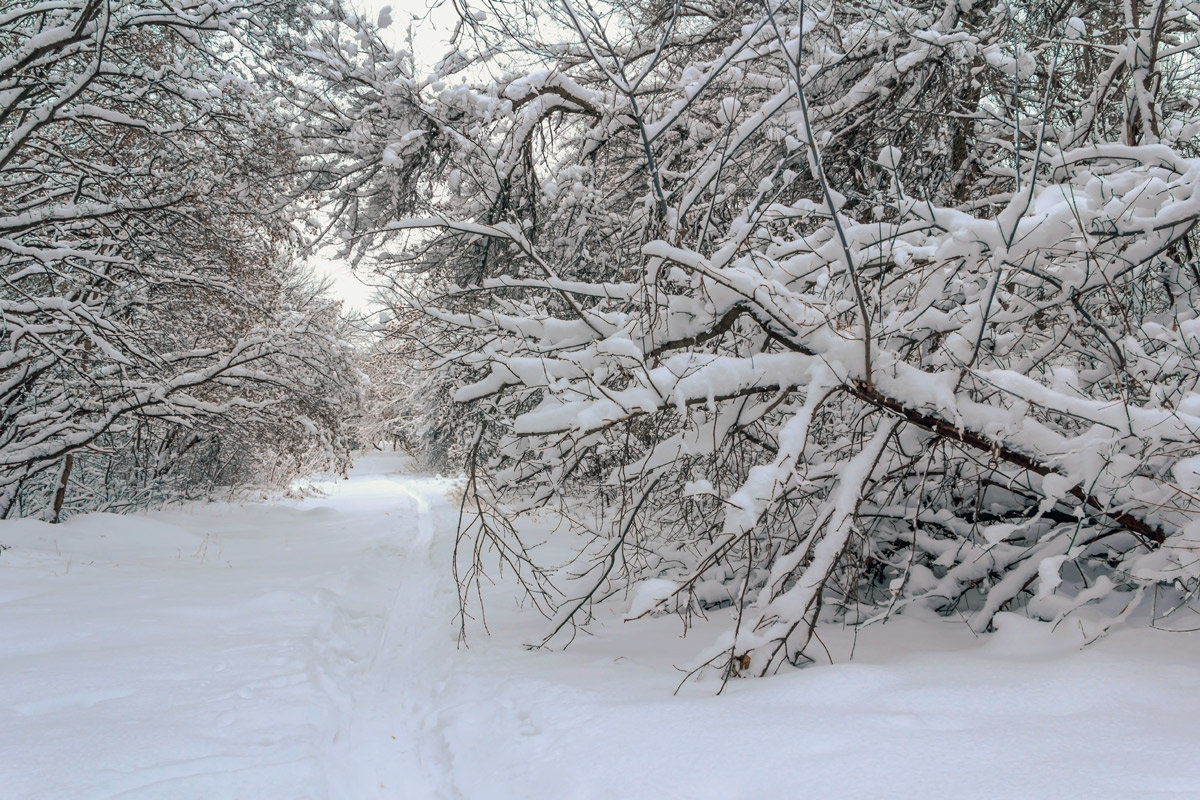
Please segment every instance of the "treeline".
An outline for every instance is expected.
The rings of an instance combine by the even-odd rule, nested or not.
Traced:
[[[298,128],[328,83],[319,47],[355,31],[336,4],[264,0],[165,3],[147,0],[15,0],[0,7],[0,515],[59,515],[78,509],[129,509],[173,499],[209,496],[234,486],[279,484],[305,468],[345,466],[349,418],[353,418],[362,383],[335,303],[324,297],[302,267],[302,252],[314,238],[305,210],[318,188],[316,163],[306,157]]]

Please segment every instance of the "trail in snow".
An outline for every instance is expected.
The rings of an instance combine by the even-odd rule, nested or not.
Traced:
[[[349,481],[330,482],[324,498],[246,506],[210,506],[131,517],[93,515],[53,526],[25,520],[0,525],[0,629],[0,800],[123,798],[286,800],[605,798],[755,798],[791,794],[835,798],[1023,797],[1200,798],[1200,764],[1193,745],[1200,731],[1200,637],[1130,629],[1081,651],[1078,634],[1002,614],[999,633],[977,639],[959,624],[906,619],[861,633],[858,640],[837,628],[821,631],[838,663],[763,680],[738,681],[720,698],[712,684],[690,684],[673,696],[680,672],[725,622],[715,613],[708,630],[684,641],[671,617],[624,624],[620,604],[600,610],[596,637],[582,635],[567,652],[527,651],[544,629],[538,616],[518,607],[511,585],[493,588],[489,638],[477,632],[467,650],[455,646],[455,593],[448,570],[456,511],[445,496],[453,481],[398,474],[398,459],[364,458]]]
[[[1,524],[0,594],[0,798],[308,798],[433,797],[440,770],[423,766],[421,721],[412,717],[410,698],[426,696],[431,659],[444,662],[455,650],[450,624],[454,600],[436,530],[451,481],[394,475],[398,459],[366,458],[350,481],[329,483],[326,498],[243,507],[213,506],[141,516],[90,515],[55,526],[24,520]]]

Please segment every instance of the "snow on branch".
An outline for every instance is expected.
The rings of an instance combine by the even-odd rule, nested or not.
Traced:
[[[573,41],[551,47],[532,30],[478,28],[497,48],[520,47],[534,68],[452,93],[418,94],[423,112],[446,122],[453,171],[374,230],[393,234],[378,268],[403,286],[396,303],[416,320],[408,332],[444,366],[437,419],[471,418],[478,438],[467,453],[480,497],[533,514],[550,505],[594,539],[551,629],[585,623],[592,605],[628,592],[640,598],[638,614],[734,608],[736,624],[708,661],[727,678],[805,662],[822,619],[862,624],[921,605],[987,630],[995,613],[1016,609],[1052,621],[1071,613],[1097,633],[1130,614],[1152,584],[1184,607],[1200,590],[1200,567],[1188,555],[1200,525],[1200,261],[1200,160],[1195,157],[1197,64],[1187,56],[1200,19],[1166,0],[1120,10],[1072,5],[1008,14],[1001,5],[809,3],[801,11],[768,3],[685,15],[678,6],[605,12],[571,3],[556,14]]]

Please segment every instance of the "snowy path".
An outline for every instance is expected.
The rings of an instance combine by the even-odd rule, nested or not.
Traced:
[[[441,502],[449,482],[382,474],[390,462],[376,458],[323,499],[269,506],[205,507],[202,514],[176,512],[129,518],[95,515],[54,526],[22,520],[0,526],[0,544],[11,546],[0,559],[0,798],[339,798],[434,796],[438,770],[423,768],[424,746],[412,698],[428,698],[432,679],[425,659],[455,651],[448,624],[453,608],[441,554],[434,546],[434,503]]]
[[[1082,652],[1073,634],[1005,616],[999,634],[978,640],[954,624],[910,622],[873,629],[860,637],[855,660],[766,680],[737,682],[723,698],[701,683],[672,696],[678,672],[704,645],[706,632],[684,641],[670,618],[623,626],[616,608],[598,637],[583,637],[566,653],[526,651],[520,644],[536,637],[541,619],[500,600],[489,618],[494,635],[458,651],[451,622],[455,603],[447,565],[453,520],[444,480],[395,474],[396,461],[376,456],[320,499],[243,507],[220,506],[126,518],[98,514],[56,526],[24,521],[0,523],[0,629],[0,800],[123,798],[286,800],[602,798],[922,798],[1200,798],[1200,637],[1130,629]],[[849,650],[851,638],[831,629],[822,635],[836,654]]]

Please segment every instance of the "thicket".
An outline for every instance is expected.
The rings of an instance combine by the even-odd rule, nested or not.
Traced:
[[[363,248],[388,253],[385,268],[422,319],[404,328],[429,363],[455,366],[457,392],[433,414],[454,416],[470,476],[458,565],[464,582],[479,578],[489,552],[520,572],[552,616],[547,642],[587,621],[592,604],[647,584],[653,613],[733,608],[736,620],[705,661],[723,675],[765,674],[812,659],[814,625],[832,617],[858,626],[919,605],[987,629],[998,610],[1018,610],[1049,621],[1073,615],[1092,637],[1137,611],[1165,625],[1200,589],[1198,295],[1200,5],[1184,0],[1126,2],[705,2],[564,3],[466,3],[457,46],[433,77],[405,76],[376,94],[389,134],[376,138],[380,169],[354,188],[364,202],[350,224]],[[548,506],[591,536],[566,585],[553,587],[518,535],[519,516]]]

